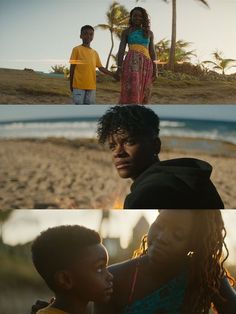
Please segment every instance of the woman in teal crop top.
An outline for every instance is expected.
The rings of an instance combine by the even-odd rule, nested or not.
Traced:
[[[147,236],[143,238],[140,249],[135,252],[135,258],[125,262],[110,266],[109,270],[114,276],[114,291],[111,299],[107,305],[95,305],[95,314],[198,314],[203,313],[208,314],[213,302],[218,314],[231,314],[236,313],[236,294],[229,282],[235,283],[234,279],[227,273],[224,267],[224,262],[229,254],[224,241],[226,233],[220,210],[161,210],[159,215],[150,228]],[[222,247],[226,248],[226,258],[222,259]]]
[[[146,10],[140,7],[135,7],[130,13],[129,27],[122,33],[118,54],[118,68],[116,74],[116,78],[121,81],[121,90],[119,104],[145,104],[149,103],[152,83],[156,76],[157,67],[155,62],[156,60],[156,54],[154,46],[153,35],[152,31],[150,29],[150,22]],[[124,59],[126,45],[128,44],[129,50]]]

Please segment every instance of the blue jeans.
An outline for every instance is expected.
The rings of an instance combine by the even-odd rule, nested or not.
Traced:
[[[77,89],[73,88],[73,100],[74,104],[95,104],[96,100],[96,90],[85,90]]]

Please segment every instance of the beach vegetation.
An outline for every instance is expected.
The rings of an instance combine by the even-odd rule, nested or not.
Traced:
[[[175,61],[176,51],[176,46],[177,22],[176,24],[177,16],[177,0],[171,0],[172,8],[172,24],[171,39],[171,43],[169,52],[168,65],[168,70],[175,71],[175,67],[176,63]],[[203,0],[198,0],[198,2],[200,2],[206,6],[209,7],[207,1]],[[162,0],[165,1],[166,3],[170,3],[169,2],[168,0]],[[140,0],[136,0],[137,3]]]
[[[161,103],[167,104],[170,103],[183,104],[187,103],[210,104],[228,104],[236,103],[236,73],[228,75],[223,75],[214,71],[202,67],[200,64],[194,65],[189,62],[185,62],[181,64],[176,64],[176,72],[169,71],[166,66],[158,65],[158,69],[160,74],[153,86],[151,102],[156,104]],[[33,72],[27,72],[23,70],[5,69],[0,69],[0,104],[72,104],[71,94],[69,88],[68,80],[62,76],[58,77],[43,73]],[[114,104],[118,102],[120,91],[120,83],[116,81],[112,78],[99,73],[97,73],[97,104]]]
[[[176,21],[177,17],[177,8],[176,10],[177,3],[176,5],[177,0],[172,0],[172,28],[171,39],[171,43],[169,55],[168,68],[169,70],[174,71],[176,62],[175,63],[176,41],[177,25]],[[207,1],[203,0],[197,0],[206,6],[209,7]],[[165,0],[163,1],[167,2],[169,1]]]
[[[65,65],[60,64],[58,65],[51,66],[52,71],[51,72],[51,73],[58,74],[62,74],[66,77],[68,78],[69,76],[69,72],[70,74],[69,68]]]
[[[122,31],[127,27],[129,18],[129,13],[127,9],[122,5],[115,1],[110,5],[110,6],[106,14],[107,23],[105,24],[99,24],[95,26],[95,28],[99,28],[103,30],[107,30],[110,32],[111,42],[111,46],[107,59],[105,68],[108,69],[110,60],[114,46],[114,36],[118,38],[119,40],[121,37]]]
[[[176,42],[175,57],[175,63],[178,63],[189,62],[193,56],[196,57],[195,50],[187,50],[187,48],[193,43],[185,41],[181,39]],[[157,52],[158,61],[165,63],[165,62],[168,63],[169,62],[170,48],[170,40],[166,39],[161,39],[160,41],[155,44],[156,54]]]
[[[236,60],[234,59],[228,58],[224,58],[223,53],[224,52],[220,51],[216,50],[216,51],[212,53],[213,59],[215,61],[207,60],[202,62],[203,65],[208,65],[212,66],[213,70],[221,72],[222,76],[223,75],[227,74],[225,72],[230,69],[234,67],[236,67]]]

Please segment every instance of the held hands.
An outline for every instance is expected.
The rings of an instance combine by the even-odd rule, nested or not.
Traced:
[[[117,71],[115,72],[114,77],[117,81],[120,81],[121,77],[121,68],[118,67]]]

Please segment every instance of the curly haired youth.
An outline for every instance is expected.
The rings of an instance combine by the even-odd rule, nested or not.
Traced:
[[[230,281],[232,285],[235,284],[235,280],[230,275],[224,267],[224,263],[229,254],[225,241],[226,231],[220,210],[192,210],[195,219],[194,228],[192,231],[191,246],[193,249],[193,255],[189,259],[187,273],[188,271],[188,280],[183,308],[183,314],[203,314],[208,314],[212,304],[213,295],[217,296],[224,301],[224,299],[220,293],[220,285],[221,279],[225,277]],[[140,248],[135,251],[133,257],[138,257],[147,254],[147,235],[142,237]],[[223,258],[223,249],[225,249],[226,254]]]
[[[108,109],[104,115],[99,119],[97,129],[97,134],[99,142],[103,144],[107,141],[110,136],[120,131],[125,131],[131,136],[140,136],[159,137],[159,117],[150,109],[146,107],[138,105],[130,105],[125,106],[123,105],[121,106],[115,106]]]

